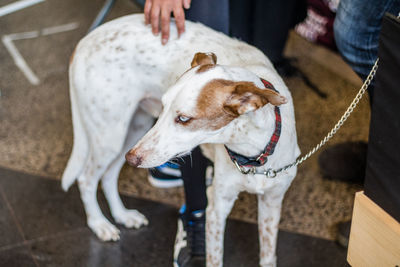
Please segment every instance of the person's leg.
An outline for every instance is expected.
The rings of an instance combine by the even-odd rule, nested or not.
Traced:
[[[234,37],[245,42],[250,43],[252,42],[253,31],[253,27],[251,26],[254,6],[254,0],[249,0],[245,1],[241,0],[229,0],[229,28],[230,36]]]
[[[256,0],[255,3],[253,13],[253,31],[252,44],[254,45],[266,54],[270,58],[271,62],[275,64],[283,60],[283,51],[288,35],[288,33],[293,23],[293,18],[296,11],[295,9],[297,2],[296,0]]]
[[[400,0],[342,0],[339,4],[334,24],[334,33],[337,46],[340,53],[346,61],[359,76],[363,80],[367,77],[377,57],[378,47],[379,33],[381,29],[381,24],[384,13],[388,12],[396,15],[399,10]],[[371,99],[374,96],[372,86],[369,90]]]
[[[259,48],[263,53],[267,55],[274,65],[277,71],[283,76],[299,76],[306,80],[305,82],[312,88],[318,91],[318,89],[309,82],[305,75],[291,64],[290,60],[283,57],[283,52],[290,28],[299,22],[303,20],[306,14],[306,0],[251,0],[247,1],[237,0],[230,0],[230,34],[233,36]]]
[[[205,177],[205,173],[207,165],[207,159],[203,156],[199,147],[197,147],[192,152],[191,156],[184,157],[184,162],[180,162],[181,168],[182,178],[184,182],[185,195],[186,201],[186,211],[190,212],[198,210],[205,210],[207,203]],[[222,32],[228,35],[229,29],[229,0],[192,0],[190,9],[186,10],[185,13],[186,19],[193,21],[200,22],[214,29]]]
[[[295,17],[295,8],[299,1],[295,0],[251,0],[247,1],[237,0],[230,0],[230,32],[232,36],[254,45],[267,55],[272,62],[275,63],[283,60],[282,53],[287,39],[288,33],[293,24]]]
[[[218,31],[228,34],[229,32],[229,0],[192,0],[190,9],[185,11],[185,15],[186,19],[191,21],[200,22]]]
[[[205,211],[207,204],[206,187],[205,172],[209,161],[203,156],[199,147],[196,147],[189,156],[184,157],[179,163],[183,181],[185,194],[185,211],[181,210],[179,219],[174,251],[174,266],[184,267],[195,266],[205,266]],[[186,20],[189,20],[202,23],[218,31],[229,34],[229,0],[192,0],[190,9],[185,11]]]
[[[178,221],[178,226],[174,250],[174,261],[176,265],[180,267],[201,266],[205,266],[205,210],[207,206],[205,172],[207,167],[208,161],[202,154],[200,148],[196,147],[191,153],[191,155],[186,156],[178,160],[181,166],[182,178],[184,182],[185,200],[186,204],[181,208]]]
[[[205,173],[207,166],[207,159],[203,156],[199,147],[196,147],[191,153],[191,155],[185,156],[181,161],[181,168],[182,178],[184,182],[184,187],[186,203],[186,212],[189,213],[200,210],[205,210],[207,203],[206,190]]]

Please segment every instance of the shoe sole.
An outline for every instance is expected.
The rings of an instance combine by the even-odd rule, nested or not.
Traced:
[[[153,186],[159,188],[170,188],[179,187],[183,186],[183,180],[181,179],[167,180],[163,180],[152,177],[154,176],[149,175],[148,178],[149,183]]]
[[[176,267],[180,267],[178,261],[179,254],[182,248],[186,247],[187,245],[185,238],[186,238],[186,232],[184,231],[183,222],[180,217],[179,219],[178,217],[177,231],[174,244],[173,262],[173,266]]]

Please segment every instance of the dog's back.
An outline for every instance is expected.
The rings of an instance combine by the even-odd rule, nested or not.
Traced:
[[[275,72],[268,59],[258,49],[214,31],[198,23],[186,22],[186,32],[178,39],[175,27],[171,27],[171,41],[163,47],[158,37],[153,35],[149,26],[144,25],[144,18],[141,14],[124,17],[114,20],[101,26],[82,39],[76,48],[70,66],[70,92],[74,129],[74,150],[63,176],[63,188],[67,190],[80,173],[88,155],[92,143],[100,144],[92,139],[99,138],[109,146],[113,146],[115,150],[121,149],[131,116],[138,107],[138,100],[145,98],[160,99],[165,90],[171,86],[188,67],[194,54],[199,51],[212,51],[218,55],[219,63],[223,65],[243,66],[250,69],[261,77],[265,77],[275,84],[281,83],[279,76],[270,74]],[[122,136],[107,136],[104,129],[111,127],[118,129]],[[97,133],[102,135],[96,137]],[[269,68],[267,72],[265,66]],[[115,107],[111,109],[106,107]]]

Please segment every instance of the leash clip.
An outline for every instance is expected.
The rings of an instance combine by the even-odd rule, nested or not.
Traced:
[[[254,174],[252,175],[259,174],[264,174],[267,178],[271,178],[272,179],[276,177],[278,173],[279,172],[273,169],[267,169],[266,171],[262,172],[257,172],[256,168],[254,167],[252,167],[246,170],[246,169],[238,164],[236,160],[233,160],[233,162],[236,167],[241,173],[245,175],[250,174]]]
[[[250,168],[246,170],[246,169],[238,164],[236,160],[233,160],[233,162],[237,168],[241,173],[246,175],[250,173],[255,174],[256,174],[256,170],[255,167]]]

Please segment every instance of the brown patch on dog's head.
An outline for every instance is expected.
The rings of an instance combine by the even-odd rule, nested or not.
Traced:
[[[201,66],[197,69],[196,73],[202,73],[207,71],[215,67],[217,65],[213,64],[206,64],[202,65],[199,65]]]
[[[261,89],[257,87],[254,83],[248,82],[240,82],[236,84],[236,85],[230,96],[224,104],[224,110],[234,116],[238,116],[248,112],[256,110],[260,108],[269,103],[276,106],[287,103],[287,99],[281,95],[277,92],[270,89]]]
[[[191,63],[191,66],[192,68],[199,65],[215,65],[217,61],[217,58],[215,54],[213,53],[205,53],[200,52],[196,53]]]
[[[206,71],[211,69],[216,66],[217,59],[216,55],[210,52],[211,53],[205,53],[199,52],[197,53],[196,53],[191,63],[191,68],[185,71],[180,77],[181,77],[191,70],[196,66],[200,66],[196,71],[196,73],[202,73]]]
[[[223,111],[223,104],[225,100],[234,86],[234,82],[226,80],[218,79],[208,82],[202,89],[198,97],[197,103],[195,111],[195,119],[191,121],[190,128],[195,129],[203,128],[205,129],[216,130],[221,128],[227,124],[235,118],[227,113]]]
[[[221,79],[217,79],[209,82],[203,87],[198,97],[194,115],[189,121],[183,124],[190,129],[194,130],[199,129],[217,130],[225,126],[234,119],[243,114],[257,109],[262,107],[268,103],[275,105],[279,105],[287,102],[286,98],[274,91],[269,89],[260,89],[251,82],[235,82]]]

